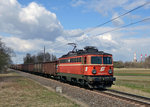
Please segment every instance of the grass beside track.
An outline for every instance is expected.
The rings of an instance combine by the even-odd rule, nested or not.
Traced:
[[[59,94],[52,91],[50,91],[44,87],[43,87],[37,83],[34,82],[28,79],[21,77],[20,78],[17,74],[11,73],[7,73],[9,74],[0,74],[0,106],[3,107],[80,107],[77,104],[64,97]]]
[[[150,97],[150,69],[133,69],[123,68],[121,69],[114,69],[114,75],[116,78],[115,85],[111,87],[113,88],[111,89],[114,89],[127,92],[136,94],[148,97]]]
[[[115,67],[114,72],[115,70],[114,75],[117,76],[150,76],[150,69],[144,69],[138,68],[140,69],[136,68],[137,69],[129,68],[124,68],[116,69]]]

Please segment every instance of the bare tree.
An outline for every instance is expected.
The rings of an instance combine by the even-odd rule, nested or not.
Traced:
[[[7,47],[1,40],[0,38],[0,71],[1,71],[8,65],[12,63],[11,58],[12,54],[13,56],[14,54],[13,50]]]
[[[24,62],[25,64],[29,63],[33,63],[46,62],[53,61],[57,60],[56,56],[47,52],[47,54],[46,52],[44,56],[44,53],[41,52],[36,55],[31,56],[31,54],[27,53],[25,57],[24,58]]]
[[[31,63],[33,63],[32,58],[30,53],[27,53],[25,58],[24,56],[24,64]]]

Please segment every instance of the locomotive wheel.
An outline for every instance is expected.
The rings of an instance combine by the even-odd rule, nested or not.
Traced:
[[[85,84],[84,80],[80,79],[79,81],[78,79],[78,83],[80,87],[85,87]]]
[[[77,84],[77,82],[76,78],[71,78],[71,83],[75,85]]]
[[[89,84],[88,83],[88,88],[92,90],[93,89],[94,89],[93,85]]]

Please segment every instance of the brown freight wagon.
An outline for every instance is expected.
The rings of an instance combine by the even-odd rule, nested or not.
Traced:
[[[20,65],[17,65],[17,70],[22,70],[22,64],[18,64]]]
[[[34,72],[43,73],[42,70],[42,63],[38,63],[34,64]]]
[[[28,71],[28,64],[23,64],[22,67],[23,72],[24,71]]]
[[[33,72],[34,68],[34,64],[28,64],[28,70],[29,72]]]
[[[44,62],[42,68],[43,73],[46,74],[50,75],[51,76],[56,76],[57,70],[57,61],[54,61],[50,62]]]

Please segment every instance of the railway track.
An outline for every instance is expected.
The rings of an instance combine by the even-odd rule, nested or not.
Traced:
[[[127,93],[118,91],[116,90],[108,89],[103,91],[95,90],[93,90],[100,93],[105,94],[109,96],[115,97],[121,99],[131,102],[134,102],[135,104],[144,105],[147,107],[150,107],[150,98],[137,95]]]

